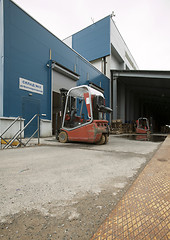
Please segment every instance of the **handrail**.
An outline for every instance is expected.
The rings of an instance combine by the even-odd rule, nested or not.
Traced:
[[[14,119],[14,120],[4,131],[0,136],[1,139],[2,137],[14,124],[20,117],[19,115],[18,117]]]
[[[18,117],[14,119],[12,123],[8,126],[0,136],[0,142],[2,139],[5,143],[6,142],[7,145],[8,142],[6,141],[7,140],[2,137],[15,123],[16,122],[20,119],[21,122],[21,117],[22,116],[18,116]],[[0,150],[1,148],[1,141],[0,143]],[[21,123],[20,124],[20,129],[21,127]]]
[[[24,145],[26,146],[30,140],[31,140],[38,131],[38,129],[37,129],[28,140]]]
[[[35,114],[31,119],[25,126],[22,130],[19,130],[10,140],[5,146],[3,149],[7,149],[10,145],[11,146],[12,143],[16,140],[19,135],[21,135],[21,134],[28,126],[38,115],[38,123],[39,121],[39,114]],[[31,139],[35,134],[36,131],[39,131],[39,122],[38,124],[38,128],[31,137],[29,141],[25,144],[23,144],[25,147],[26,145]],[[17,146],[17,147],[21,144],[21,140],[20,142]],[[38,138],[38,145],[39,143],[39,137]],[[39,134],[37,135],[39,136]]]
[[[18,130],[16,133],[8,142],[4,147],[3,149],[5,149],[12,145],[12,144],[17,138],[21,133],[21,130]]]
[[[22,145],[26,146],[31,139],[32,139],[34,135],[38,132],[38,144],[40,143],[40,139],[39,141],[40,135],[40,131],[39,118],[39,114],[35,114],[25,126],[21,131],[21,123],[20,126],[20,130],[17,131],[14,135],[8,142],[4,139],[2,137],[2,136],[9,128],[10,130],[10,127],[20,118],[21,120],[21,117],[16,118],[11,124],[11,126],[6,129],[3,133],[3,134],[1,134],[0,138],[4,140],[6,143],[6,144],[3,148],[3,149],[7,149],[8,147],[12,146],[12,144],[16,139],[20,142],[19,143],[16,147],[22,146]],[[38,125],[37,129],[35,131],[25,144],[21,140],[21,135],[22,133],[29,125],[37,116],[38,124],[36,125]],[[17,138],[20,136],[20,139]]]
[[[38,132],[38,146],[40,142],[39,140],[40,136],[40,132],[39,129],[40,131],[39,122],[39,114],[35,114],[33,117],[27,124],[24,128],[24,129],[33,121],[36,116],[37,116],[37,121],[38,119],[37,123],[38,127],[32,135],[25,144],[22,145],[26,146],[27,145],[29,141],[33,138],[36,133]]]

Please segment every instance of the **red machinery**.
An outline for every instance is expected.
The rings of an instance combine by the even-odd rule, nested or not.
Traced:
[[[139,118],[136,122],[137,126],[136,127],[136,133],[145,134],[146,134],[150,132],[149,123],[148,119],[146,118],[141,118],[143,117]]]
[[[70,141],[82,142],[95,143],[102,144],[107,143],[108,139],[109,133],[108,121],[103,119],[106,118],[106,113],[112,112],[112,109],[105,107],[104,103],[105,101],[104,96],[101,92],[94,89],[86,85],[75,87],[70,89],[67,94],[65,104],[65,111],[64,109],[62,124],[58,138],[61,143],[64,143]]]

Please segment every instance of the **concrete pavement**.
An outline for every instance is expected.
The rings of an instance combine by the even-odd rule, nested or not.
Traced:
[[[72,143],[62,144],[55,141],[55,139],[41,139],[41,146],[4,150],[0,151],[0,220],[4,222],[8,220],[8,215],[11,216],[22,211],[30,211],[35,209],[46,215],[58,218],[62,217],[63,213],[68,214],[67,219],[82,219],[85,213],[93,202],[85,202],[83,212],[78,208],[73,208],[66,213],[65,209],[84,197],[84,200],[89,194],[93,194],[94,201],[96,201],[95,195],[100,200],[100,194],[104,205],[97,205],[94,210],[101,216],[97,221],[98,216],[93,217],[91,212],[90,222],[93,222],[93,228],[89,229],[88,225],[88,232],[92,233],[104,219],[103,210],[106,215],[109,209],[105,208],[107,205],[106,192],[113,196],[114,201],[118,201],[119,198],[127,188],[140,172],[148,161],[159,147],[161,143],[134,141],[112,136],[110,136],[110,142],[106,145],[100,145]],[[89,220],[85,219],[84,228],[78,236],[83,236],[87,230],[86,226]],[[59,233],[59,239],[67,233]],[[69,222],[69,226],[71,229],[71,223]],[[41,236],[41,239],[46,239]],[[75,237],[72,239],[79,239]],[[82,239],[89,239],[89,237]]]

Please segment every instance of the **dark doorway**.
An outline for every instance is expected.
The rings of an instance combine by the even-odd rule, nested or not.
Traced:
[[[55,135],[56,135],[57,130],[60,129],[61,125],[61,95],[58,93],[57,92],[53,92],[53,109],[52,124],[52,134]]]

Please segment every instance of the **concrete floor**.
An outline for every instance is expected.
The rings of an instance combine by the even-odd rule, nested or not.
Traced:
[[[51,204],[47,203],[64,204],[68,200],[72,200],[79,195],[84,196],[88,193],[98,194],[103,190],[110,190],[115,195],[126,187],[130,179],[134,179],[161,144],[160,143],[136,141],[111,136],[108,145],[98,145],[71,143],[63,144],[56,142],[54,138],[46,139],[41,139],[41,146],[4,150],[0,150],[0,221],[5,221],[5,217],[10,214],[14,214],[24,209],[30,210],[35,209],[39,210],[44,214],[50,214],[50,210]],[[54,216],[60,212],[53,211],[52,215]]]

